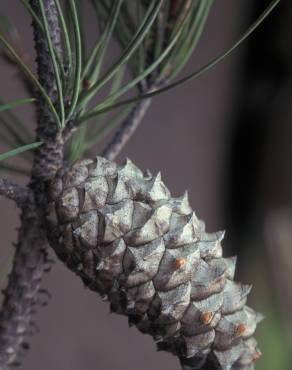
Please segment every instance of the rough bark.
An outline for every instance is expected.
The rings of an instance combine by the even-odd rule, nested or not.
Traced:
[[[23,204],[27,201],[30,194],[28,190],[9,180],[5,179],[0,179],[0,195],[2,195],[15,202],[18,206],[22,207]]]
[[[47,105],[42,97],[38,95],[38,121],[36,133],[37,139],[44,143],[35,152],[31,180],[28,186],[33,195],[29,202],[23,205],[21,216],[21,225],[19,230],[12,270],[9,279],[8,285],[4,292],[4,301],[0,316],[0,370],[6,370],[18,363],[22,349],[27,347],[24,336],[31,331],[33,309],[38,301],[38,295],[43,274],[47,267],[46,249],[48,245],[46,234],[45,210],[46,206],[46,182],[53,177],[57,169],[61,166],[63,159],[63,145],[61,133]],[[41,83],[52,100],[55,104],[57,93],[53,69],[46,40],[43,33],[35,22],[33,22],[35,45],[37,58],[38,76]],[[45,10],[54,47],[61,53],[61,41],[56,8],[54,0],[44,0]],[[37,14],[39,14],[39,1],[31,0],[31,5]]]

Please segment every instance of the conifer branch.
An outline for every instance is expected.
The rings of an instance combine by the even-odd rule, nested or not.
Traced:
[[[34,308],[37,304],[42,277],[48,266],[47,251],[49,238],[58,256],[89,285],[96,289],[94,278],[103,267],[101,263],[96,269],[94,253],[80,254],[81,259],[75,267],[76,258],[68,259],[74,239],[58,238],[58,232],[64,232],[51,222],[64,218],[62,225],[66,223],[66,213],[77,212],[69,220],[79,215],[79,191],[72,197],[64,199],[59,198],[58,180],[66,182],[61,173],[68,171],[64,164],[64,145],[81,123],[92,117],[126,104],[131,104],[132,109],[102,154],[106,158],[113,159],[117,156],[137,129],[150,105],[152,97],[197,77],[217,64],[239,46],[258,26],[281,0],[274,0],[260,17],[233,46],[200,69],[177,81],[171,82],[188,60],[201,35],[212,0],[195,2],[185,0],[181,8],[177,0],[169,0],[170,12],[165,0],[140,1],[137,16],[127,11],[127,3],[119,11],[122,1],[101,1],[103,8],[97,18],[106,25],[100,40],[109,40],[112,36],[118,40],[123,48],[120,56],[102,76],[97,76],[108,47],[108,41],[98,44],[102,49],[87,60],[92,69],[92,79],[84,79],[83,61],[86,57],[81,18],[76,1],[70,0],[69,15],[73,21],[72,26],[63,15],[63,7],[55,0],[24,0],[32,15],[38,79],[32,72],[5,36],[0,34],[0,40],[16,63],[37,88],[35,105],[37,109],[37,124],[35,142],[38,146],[34,152],[30,181],[26,190],[5,179],[0,180],[0,195],[4,195],[13,200],[21,207],[20,226],[12,268],[4,294],[3,308],[0,312],[0,370],[9,370],[13,366],[20,364],[20,353],[26,348],[25,337],[31,330]],[[101,182],[97,187],[99,198],[94,201],[106,203],[111,196],[120,199],[117,184],[110,184],[104,173],[115,173],[121,180],[121,191],[127,191],[128,181],[134,173],[133,188],[129,188],[128,200],[135,194],[143,195],[145,204],[141,214],[145,216],[146,229],[138,232],[134,227],[137,245],[144,244],[143,236],[154,233],[152,241],[169,231],[170,210],[177,214],[174,219],[179,220],[179,227],[188,219],[187,229],[172,239],[178,243],[186,237],[186,244],[197,242],[196,232],[203,232],[203,224],[193,216],[189,218],[191,210],[185,197],[169,200],[170,194],[158,175],[152,178],[149,172],[145,177],[141,171],[129,161],[116,173],[117,166],[103,158],[98,158],[94,161],[77,162],[70,175],[72,184],[93,170]],[[234,302],[235,307],[225,307],[222,312],[237,312],[243,308],[250,287],[227,283],[225,293],[229,296],[239,294],[233,290],[239,289],[241,306]],[[193,354],[194,344],[186,355],[178,352],[183,370],[201,369],[206,358],[202,359]],[[202,249],[199,256],[216,258],[221,254],[220,239],[216,232],[214,236],[206,234],[205,242],[213,241],[214,251]],[[118,224],[106,227],[116,240],[117,232],[128,232],[130,228],[122,217]],[[105,99],[92,107],[100,90],[106,83],[111,83],[111,92]],[[163,200],[161,207],[166,207],[161,214],[155,209],[152,218],[148,223],[149,199],[152,206],[157,201]],[[93,211],[91,189],[84,188],[83,211],[88,207]],[[116,100],[134,87],[140,87],[140,95],[124,101]],[[98,222],[94,221],[81,237],[95,237],[98,233]],[[246,349],[251,361],[260,357],[253,340]],[[134,78],[128,83],[122,85],[125,65],[130,68]],[[232,279],[235,261],[230,259],[223,277]],[[219,362],[208,356],[207,369],[221,369]],[[249,327],[241,322],[231,334],[242,335]],[[173,269],[185,266],[188,261],[183,256],[171,265]],[[232,353],[216,355],[221,362],[232,363]],[[123,203],[115,199],[106,209],[113,220],[114,203]],[[200,316],[204,324],[209,325],[211,311]],[[161,343],[159,349],[177,352],[170,341],[165,349]],[[67,54],[62,51],[62,31],[67,43]],[[79,139],[84,148],[88,147],[87,137]],[[131,209],[123,213],[132,222]],[[246,357],[238,358],[239,364],[245,366]],[[206,281],[206,292],[213,285]],[[227,298],[226,302],[232,306],[234,300]],[[253,324],[259,321],[253,313]],[[53,206],[61,202],[52,214]],[[12,152],[20,153],[21,146]],[[114,188],[117,194],[107,193]],[[48,232],[53,225],[55,233]],[[116,122],[121,122],[125,116],[120,117]],[[168,327],[172,336],[174,328]],[[106,128],[111,129],[116,126],[112,124]],[[168,206],[164,204],[166,199],[170,202]],[[141,224],[138,217],[135,225]],[[111,8],[114,2],[118,8]],[[175,303],[174,310],[180,309]],[[95,240],[90,245],[98,245]],[[80,233],[84,225],[79,226]],[[170,83],[166,85],[166,77]],[[86,268],[90,273],[87,277]],[[118,294],[123,295],[122,289]]]
[[[43,95],[39,94],[37,101],[38,119],[36,135],[37,140],[44,143],[34,153],[34,159],[31,180],[29,186],[33,195],[23,208],[21,216],[21,225],[18,236],[12,270],[9,276],[8,284],[4,292],[4,300],[0,316],[0,370],[7,370],[19,363],[20,354],[25,346],[25,337],[31,330],[33,309],[38,302],[38,295],[43,274],[46,270],[48,262],[46,249],[48,248],[45,213],[46,205],[46,182],[55,175],[56,170],[60,167],[63,161],[63,144],[60,129]],[[56,104],[57,94],[57,88],[54,76],[53,64],[51,59],[47,40],[38,23],[34,19],[33,24],[39,81],[46,93],[54,104]],[[57,12],[54,0],[39,0],[43,2],[53,47],[61,53],[61,38]],[[36,14],[40,15],[40,2],[36,0],[31,0],[31,5]]]
[[[152,99],[147,99],[141,101],[137,103],[130,113],[128,117],[124,121],[107,146],[102,153],[101,156],[111,160],[114,160],[119,154],[131,138],[142,121],[145,115],[151,104]]]
[[[13,182],[9,180],[5,179],[0,179],[0,195],[12,200],[20,207],[22,207],[26,202],[29,198],[29,194],[30,194],[28,190]]]
[[[134,106],[129,115],[122,123],[117,131],[104,150],[101,155],[102,156],[108,159],[113,160],[116,158],[134,134],[138,127],[141,123],[145,115],[151,104],[152,100],[150,97],[150,99],[146,99],[139,102]],[[141,85],[141,93],[146,92],[154,91],[158,86],[153,85],[152,88],[147,89],[144,87],[145,83]]]

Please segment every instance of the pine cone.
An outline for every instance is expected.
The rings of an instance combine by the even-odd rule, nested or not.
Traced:
[[[128,316],[129,323],[135,325],[142,332],[153,336],[159,350],[166,350],[179,357],[184,370],[202,369],[208,363],[209,368],[228,370],[249,370],[254,368],[253,362],[260,356],[256,341],[252,336],[261,316],[244,304],[251,287],[233,281],[235,269],[236,258],[222,258],[222,246],[223,232],[206,233],[204,223],[197,218],[188,203],[187,194],[180,198],[172,198],[169,191],[161,180],[160,174],[153,176],[148,172],[143,174],[129,159],[122,168],[100,156],[93,160],[81,160],[68,169],[60,171],[50,185],[48,219],[51,243],[58,257],[72,270],[79,275],[87,286],[101,295],[105,300],[109,300],[112,311]]]

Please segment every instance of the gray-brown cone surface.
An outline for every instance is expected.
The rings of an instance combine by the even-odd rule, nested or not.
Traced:
[[[122,168],[100,156],[93,160],[84,160],[76,163],[69,169],[59,173],[50,186],[50,206],[48,212],[48,220],[51,227],[51,243],[59,258],[72,270],[80,276],[89,288],[100,293],[105,300],[109,300],[112,311],[128,316],[129,323],[134,325],[142,332],[153,336],[159,350],[166,350],[179,357],[184,370],[203,369],[208,363],[208,369],[237,370],[250,370],[254,368],[254,362],[260,355],[256,341],[252,337],[261,316],[244,304],[251,287],[233,281],[236,258],[222,258],[222,246],[223,232],[206,233],[204,223],[198,219],[190,207],[186,195],[180,198],[172,198],[160,175],[152,176],[149,172],[143,173],[129,159]]]

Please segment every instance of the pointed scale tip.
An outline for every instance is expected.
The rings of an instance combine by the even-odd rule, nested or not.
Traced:
[[[162,179],[161,172],[160,171],[153,177],[154,181],[154,182],[159,181],[159,183]]]
[[[218,230],[220,231],[216,232],[216,236],[218,241],[220,242],[224,239],[226,231],[224,230]]]
[[[256,320],[257,324],[258,324],[263,321],[266,317],[266,316],[259,312],[257,312],[256,315]]]

